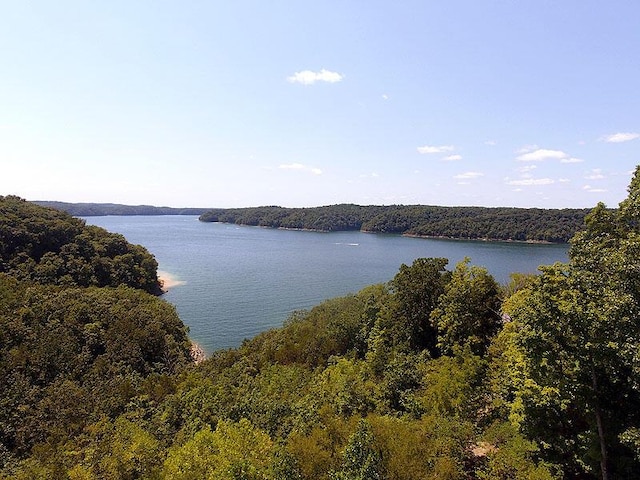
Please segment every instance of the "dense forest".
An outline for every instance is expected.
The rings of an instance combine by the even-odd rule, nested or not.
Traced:
[[[428,237],[513,241],[565,243],[583,226],[588,209],[545,209],[425,206],[421,205],[363,206],[347,204],[308,208],[287,208],[272,206],[226,209],[184,208],[160,207],[144,205],[135,206],[103,203],[69,203],[53,201],[36,201],[38,205],[54,208],[79,217],[113,215],[199,215],[202,222],[218,222],[277,228],[300,229],[329,232],[360,230],[373,233],[389,233]]]
[[[172,307],[142,285],[129,285],[115,277],[105,283],[78,281],[67,272],[70,259],[62,253],[90,243],[89,255],[76,257],[81,264],[100,265],[101,253],[109,265],[118,257],[108,255],[106,232],[89,234],[80,220],[9,197],[1,199],[0,235],[3,261],[0,276],[0,478],[23,479],[378,479],[640,479],[640,167],[629,186],[629,196],[613,211],[600,203],[586,216],[585,226],[572,237],[568,263],[541,267],[539,275],[513,274],[508,285],[499,285],[485,269],[464,261],[451,267],[444,258],[418,258],[410,265],[402,265],[392,280],[344,297],[328,300],[308,311],[294,312],[281,328],[265,332],[235,348],[217,352],[199,365],[190,360],[187,333]],[[67,279],[35,274],[47,253],[59,258]]]
[[[429,237],[440,237],[460,239],[484,239],[510,241],[525,241],[565,243],[584,225],[584,219],[589,210],[582,209],[544,209],[424,206],[420,205],[364,206],[344,204],[310,208],[285,208],[273,206],[264,207],[210,210],[200,216],[200,221],[232,223],[246,225],[321,231],[335,231],[358,230],[374,233],[389,233]]]

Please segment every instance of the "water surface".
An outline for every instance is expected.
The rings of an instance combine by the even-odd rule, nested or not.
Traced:
[[[168,273],[177,284],[163,297],[175,305],[184,323],[189,326],[191,337],[209,353],[217,349],[238,346],[243,340],[269,328],[280,326],[293,310],[310,308],[326,299],[356,292],[367,285],[389,281],[402,263],[409,264],[418,257],[444,257],[449,259],[449,268],[468,256],[472,264],[486,267],[499,282],[506,283],[511,272],[536,272],[538,266],[567,260],[568,245],[556,245],[426,239],[356,232],[336,232],[328,233],[282,230],[214,223],[199,222],[195,216],[109,216],[84,218],[87,222],[124,235],[128,241],[145,246],[157,259],[160,270]]]

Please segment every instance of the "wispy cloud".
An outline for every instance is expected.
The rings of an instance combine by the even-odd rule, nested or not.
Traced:
[[[554,179],[546,178],[540,178],[536,179],[532,178],[524,178],[526,179],[514,180],[510,180],[506,182],[508,185],[519,186],[528,186],[543,185],[547,185],[555,183]]]
[[[455,179],[471,179],[478,178],[484,176],[484,173],[479,172],[469,171],[470,172],[465,172],[454,176]]]
[[[519,168],[518,167],[518,171],[522,174],[526,176],[530,176],[530,172],[538,168],[537,165],[527,165]]]
[[[290,164],[282,164],[277,167],[280,169],[287,170],[291,170],[302,171],[311,173],[315,175],[322,175],[322,170],[318,168],[305,165],[298,163],[292,163]]]
[[[444,153],[454,151],[455,147],[451,145],[437,146],[433,146],[425,145],[417,148],[418,152],[422,154],[429,154]]]
[[[602,170],[598,168],[599,169],[594,169],[588,174],[584,177],[585,179],[592,180],[597,180],[605,178],[605,177],[602,172]]]
[[[458,161],[462,159],[463,158],[462,156],[458,154],[453,154],[455,155],[450,155],[443,158],[441,159],[444,161]]]
[[[605,189],[599,188],[595,188],[590,185],[585,185],[583,186],[583,190],[584,190],[591,193],[602,193],[608,191]]]
[[[559,150],[541,149],[536,149],[527,153],[523,153],[515,158],[519,161],[527,162],[536,161],[544,161],[548,159],[557,159],[561,160],[563,159],[570,158],[568,154],[564,152]]]
[[[489,140],[484,142],[484,144],[488,146],[495,146],[497,145],[497,141],[493,140]]]
[[[309,70],[305,70],[295,73],[286,79],[291,83],[297,83],[305,85],[311,85],[317,82],[336,83],[342,81],[344,77],[342,74],[324,69],[317,72]]]
[[[626,142],[640,138],[640,133],[629,133],[631,132],[624,133],[620,132],[622,133],[618,133],[607,135],[601,138],[604,142],[611,143],[619,143]]]
[[[580,163],[584,161],[585,160],[573,157],[569,157],[567,158],[563,158],[559,161],[562,163],[568,163],[566,164],[573,163]]]
[[[371,173],[359,175],[359,178],[378,178],[381,176],[376,172],[371,172]]]

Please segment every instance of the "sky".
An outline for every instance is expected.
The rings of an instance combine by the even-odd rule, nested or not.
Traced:
[[[17,195],[27,199],[187,207],[243,207],[265,205],[304,207],[349,203],[364,205],[408,204],[558,208],[595,206],[600,201],[613,208],[626,196],[631,175],[640,160],[640,2],[636,0],[361,0],[107,1],[0,1],[0,195]]]

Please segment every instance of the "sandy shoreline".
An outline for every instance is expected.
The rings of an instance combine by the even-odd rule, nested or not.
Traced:
[[[184,285],[186,282],[177,278],[166,271],[162,271],[158,270],[157,275],[160,282],[161,283],[161,287],[164,292],[168,291],[168,289],[178,286]]]

